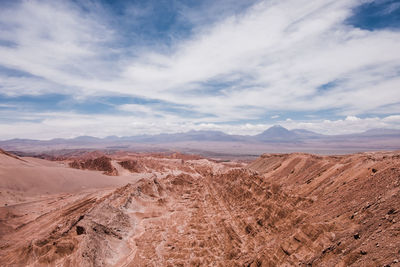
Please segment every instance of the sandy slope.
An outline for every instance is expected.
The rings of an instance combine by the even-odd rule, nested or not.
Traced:
[[[50,196],[26,203],[0,208],[0,261],[1,265],[28,266],[258,266],[382,266],[386,265],[397,266],[400,255],[400,152],[368,153],[343,156],[317,156],[306,154],[286,154],[264,155],[244,169],[242,164],[218,163],[203,159],[189,159],[154,157],[148,155],[142,158],[125,154],[111,156],[113,165],[125,176],[104,176],[94,171],[70,170],[79,173],[90,173],[110,179],[127,179],[134,173],[126,172],[117,165],[120,160],[138,160],[143,168],[142,179],[115,189],[90,189],[76,193],[64,193]],[[67,168],[29,159],[28,164],[39,164],[38,168]]]
[[[15,158],[0,152],[0,205],[4,206],[5,202],[9,205],[29,199],[34,196],[54,194],[64,192],[77,192],[87,189],[111,187],[121,186],[127,183],[136,181],[139,177],[131,176],[112,177],[108,176],[96,171],[78,170],[70,168],[64,162],[55,162],[34,158],[25,157],[23,158]]]

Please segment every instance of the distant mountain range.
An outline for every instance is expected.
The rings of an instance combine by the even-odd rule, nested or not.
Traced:
[[[15,139],[0,141],[0,147],[6,150],[19,151],[35,150],[38,151],[77,148],[119,149],[145,147],[153,147],[157,146],[166,148],[185,147],[189,148],[191,146],[201,149],[205,147],[209,150],[217,145],[221,151],[223,145],[228,143],[232,147],[239,143],[243,148],[250,146],[267,150],[272,147],[274,151],[285,151],[288,149],[291,151],[306,151],[310,149],[325,149],[349,148],[354,147],[350,152],[367,150],[392,149],[400,149],[400,130],[390,129],[373,129],[361,133],[341,135],[325,135],[302,129],[297,129],[289,130],[281,126],[276,125],[257,135],[230,135],[220,131],[190,131],[183,133],[148,135],[127,136],[123,137],[111,136],[100,138],[89,136],[81,136],[70,139],[64,139],[60,138],[49,140]]]

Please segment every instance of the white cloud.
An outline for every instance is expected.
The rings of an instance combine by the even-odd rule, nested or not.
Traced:
[[[382,120],[385,122],[389,123],[393,123],[400,124],[400,115],[393,115],[386,117]]]
[[[391,115],[393,116],[381,117],[371,117],[361,118],[354,116],[347,116],[345,119],[329,120],[294,121],[295,120],[286,121],[281,124],[289,129],[305,129],[316,132],[326,134],[332,135],[341,134],[347,134],[363,132],[370,129],[381,128],[396,129],[400,129],[400,115]]]
[[[368,31],[357,29],[343,23],[351,14],[353,7],[361,2],[357,0],[317,1],[296,0],[259,2],[244,12],[223,18],[205,26],[196,25],[193,35],[183,40],[176,40],[166,53],[139,47],[116,49],[114,43],[119,33],[100,14],[84,13],[70,3],[59,1],[24,1],[0,12],[0,23],[7,26],[0,30],[1,38],[16,45],[10,47],[0,46],[0,65],[30,73],[35,77],[0,77],[0,93],[14,95],[49,93],[61,93],[83,98],[95,95],[116,95],[121,94],[156,99],[189,107],[195,112],[210,115],[198,119],[188,118],[179,113],[171,114],[156,113],[163,118],[158,122],[153,109],[147,106],[130,104],[120,106],[119,110],[149,114],[140,118],[97,115],[96,124],[91,116],[75,114],[67,124],[72,135],[76,135],[84,123],[91,125],[87,130],[99,135],[116,134],[126,134],[131,130],[130,125],[135,121],[137,129],[150,132],[206,128],[219,129],[234,133],[253,133],[264,130],[270,124],[243,124],[239,126],[229,126],[229,121],[259,120],[267,116],[276,120],[276,113],[307,111],[315,115],[322,110],[335,110],[336,115],[350,116],[343,120],[333,120],[301,122],[295,121],[282,121],[285,126],[305,128],[327,133],[361,130],[367,127],[398,127],[390,115],[400,112],[399,76],[400,56],[398,49],[400,33],[388,30]],[[6,137],[8,132],[15,133],[22,129],[32,127],[32,135],[43,136],[42,131],[59,135],[51,129],[57,121],[65,121],[65,116],[52,114],[41,124],[23,124],[2,125],[0,134]],[[218,83],[227,86],[218,92],[208,92],[204,83]],[[318,90],[319,86],[334,81],[335,86],[326,90]],[[385,118],[358,118],[371,113],[382,114]],[[114,125],[104,130],[105,124]],[[193,14],[192,22],[198,21]],[[47,118],[42,114],[37,115],[42,118]]]
[[[351,8],[358,1],[337,1],[333,4],[328,4],[324,1],[295,1],[275,2],[257,4],[244,15],[228,18],[212,28],[202,31],[191,39],[181,43],[172,55],[156,55],[152,53],[141,57],[124,72],[125,78],[146,91],[156,92],[165,100],[193,105],[199,110],[213,110],[217,116],[224,118],[225,114],[220,114],[221,109],[236,116],[235,107],[242,105],[249,105],[262,108],[264,112],[271,110],[316,110],[336,108],[346,113],[361,114],[387,105],[400,103],[400,96],[397,91],[399,81],[397,71],[400,64],[400,55],[397,51],[397,45],[400,40],[400,34],[396,32],[370,32],[352,28],[342,24],[345,18],[350,15]],[[239,77],[235,90],[225,90],[223,95],[198,95],[192,98],[180,93],[193,87],[193,83],[213,80],[226,81],[233,76]],[[318,92],[315,88],[332,81],[340,81],[337,88],[324,92]],[[379,97],[374,96],[379,91]]]
[[[125,104],[121,105],[117,108],[123,111],[126,111],[134,113],[139,113],[150,114],[155,111],[150,107],[144,105],[134,104]]]
[[[73,113],[52,113],[22,114],[18,115],[26,121],[13,122],[7,121],[0,121],[0,140],[16,138],[33,138],[41,139],[64,138],[70,138],[82,135],[87,135],[99,137],[103,137],[111,135],[126,136],[145,134],[173,133],[190,131],[191,130],[209,130],[222,131],[229,134],[254,135],[262,132],[273,125],[269,123],[239,123],[235,124],[225,123],[214,123],[205,121],[201,118],[183,122],[179,116],[172,115],[158,116],[158,114],[152,114],[144,116],[142,114],[134,115],[85,115]],[[348,116],[342,119],[330,120],[312,120],[304,121],[289,119],[274,122],[274,124],[279,124],[288,129],[305,129],[325,134],[342,134],[359,133],[374,128],[381,128],[400,129],[400,115],[392,115],[384,117],[371,117],[361,118],[353,116]],[[136,113],[136,106],[132,106]]]

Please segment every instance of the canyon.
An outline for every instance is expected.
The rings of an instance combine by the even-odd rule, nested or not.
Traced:
[[[344,155],[316,155],[304,153],[264,154],[256,159],[217,160],[201,156],[177,153],[136,153],[128,151],[107,152],[103,151],[78,151],[38,158],[18,156],[1,150],[0,157],[0,265],[5,266],[294,266],[399,266],[400,255],[400,152],[369,152]]]

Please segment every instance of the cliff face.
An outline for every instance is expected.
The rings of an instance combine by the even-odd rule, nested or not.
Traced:
[[[101,156],[93,159],[89,158],[90,159],[76,159],[71,162],[69,162],[69,166],[73,168],[80,169],[103,171],[104,174],[112,176],[117,176],[118,174],[117,168],[113,167],[113,166],[111,162],[111,158],[105,156]]]
[[[379,266],[396,263],[399,257],[400,239],[399,211],[400,195],[400,153],[370,153],[345,156],[322,157],[304,154],[264,155],[245,168],[201,159],[173,163],[181,167],[162,175],[145,176],[136,182],[116,189],[95,190],[90,192],[60,196],[41,202],[28,203],[7,208],[1,219],[13,230],[1,237],[0,262],[5,264],[25,265],[98,266],[216,266],[273,266],[292,265],[339,266]],[[160,160],[164,165],[168,161],[153,159],[155,165]],[[35,214],[41,209],[42,215]]]
[[[123,168],[128,170],[133,173],[139,173],[144,170],[144,167],[136,160],[124,160],[117,163],[123,167]]]

